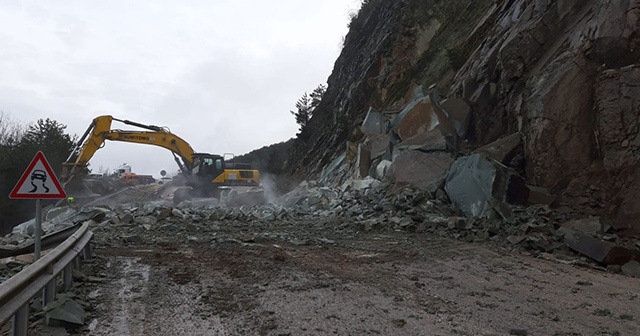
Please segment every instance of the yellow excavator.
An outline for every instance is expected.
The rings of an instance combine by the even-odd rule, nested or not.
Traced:
[[[249,164],[226,162],[224,156],[204,153],[196,153],[187,141],[170,132],[168,128],[152,125],[147,125],[127,120],[121,120],[109,115],[96,117],[83,135],[76,144],[63,166],[61,177],[63,181],[67,182],[77,175],[86,174],[89,161],[98,149],[103,147],[106,140],[127,142],[158,146],[170,150],[182,173],[186,178],[188,187],[178,189],[174,194],[174,200],[176,204],[192,197],[220,197],[220,187],[235,186],[259,186],[260,174],[258,170],[251,169]],[[144,129],[144,131],[110,129],[113,120]]]

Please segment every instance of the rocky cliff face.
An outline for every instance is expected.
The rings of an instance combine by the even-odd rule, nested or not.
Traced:
[[[605,216],[618,228],[640,228],[640,223],[635,220],[640,214],[640,24],[640,0],[568,0],[392,1],[372,0],[367,2],[352,23],[342,54],[336,62],[325,97],[289,158],[289,170],[304,176],[321,175],[335,181],[366,175],[436,189],[443,184],[443,175],[455,160],[482,149],[484,155],[510,169],[509,177],[516,172],[530,188],[541,187],[555,197],[554,207],[567,206],[589,214]],[[434,170],[442,178],[414,181],[410,177]],[[371,119],[380,118],[379,131],[371,132]],[[448,159],[442,159],[442,152],[450,153]],[[434,90],[423,89],[435,84]]]

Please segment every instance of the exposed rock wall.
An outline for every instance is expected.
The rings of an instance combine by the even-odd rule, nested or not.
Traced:
[[[350,25],[350,30],[345,38],[344,47],[328,80],[328,87],[322,102],[314,112],[313,116],[295,144],[287,164],[287,169],[301,178],[316,175],[345,149],[347,140],[356,142],[362,139],[362,133],[357,131],[370,106],[382,110],[399,111],[412,96],[413,88],[420,80],[424,73],[451,79],[455,73],[447,51],[474,44],[463,44],[462,41],[493,0],[477,0],[470,2],[466,0],[404,1],[369,0]],[[352,152],[358,149],[354,146]]]
[[[372,1],[364,6],[345,41],[345,47],[334,69],[325,98],[309,124],[304,140],[298,142],[290,159],[290,169],[301,175],[314,175],[348,148],[357,148],[366,138],[359,128],[370,106],[384,114],[401,112],[413,99],[416,86],[430,87],[433,83],[445,98],[463,99],[471,108],[468,130],[459,140],[468,152],[509,135],[520,133],[522,159],[511,162],[529,184],[548,188],[560,197],[557,204],[583,208],[589,214],[608,215],[619,228],[640,227],[634,220],[640,213],[640,204],[634,196],[640,194],[640,120],[640,0],[561,0],[443,1]],[[425,128],[412,124],[409,128],[423,138],[433,125]],[[410,149],[424,151],[430,147],[422,141]],[[347,163],[357,160],[355,150],[347,151]],[[389,140],[392,146],[397,145],[396,133],[391,132]],[[432,97],[429,101],[437,108],[440,102]]]

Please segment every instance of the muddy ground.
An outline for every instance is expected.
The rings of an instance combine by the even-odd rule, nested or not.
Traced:
[[[468,243],[416,233],[365,233],[333,229],[316,223],[296,223],[280,226],[275,222],[267,226],[221,222],[215,233],[151,232],[135,243],[117,243],[117,228],[96,231],[96,258],[84,268],[94,279],[79,284],[77,289],[90,305],[86,326],[76,331],[76,335],[640,335],[640,280],[587,267],[583,263],[569,261],[542,254],[536,257],[508,252],[498,247]]]

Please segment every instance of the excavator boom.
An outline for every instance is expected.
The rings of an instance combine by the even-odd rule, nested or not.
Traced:
[[[90,160],[98,149],[103,148],[105,140],[120,141],[159,146],[169,150],[176,156],[176,161],[183,172],[190,172],[194,164],[193,159],[194,150],[186,141],[162,127],[150,125],[146,125],[126,120],[120,120],[108,115],[100,116],[95,118],[87,130],[75,146],[67,160],[63,165],[63,170],[62,174],[63,178],[69,177],[86,169]],[[150,130],[148,131],[134,131],[112,130],[111,125],[113,120],[120,121],[126,124]]]

